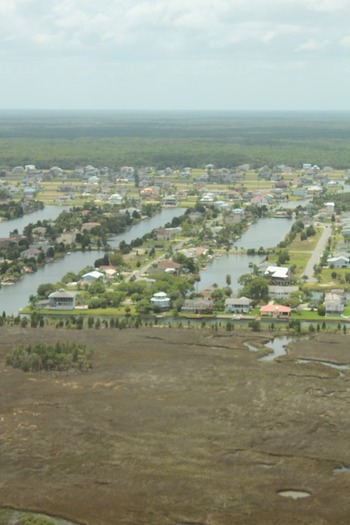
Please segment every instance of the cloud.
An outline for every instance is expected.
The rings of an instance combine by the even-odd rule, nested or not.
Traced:
[[[193,57],[207,53],[212,54],[213,50],[235,49],[253,56],[255,49],[260,56],[259,44],[267,44],[270,55],[306,50],[321,51],[324,47],[324,33],[336,45],[348,35],[347,21],[350,15],[350,6],[347,0],[242,0],[155,0],[67,0],[51,0],[47,3],[40,0],[0,0],[0,40],[5,46],[8,41],[27,47],[27,52],[58,53],[83,52],[96,54],[129,52],[135,56],[139,49],[141,56],[156,54],[162,56],[184,52]]]
[[[40,79],[48,79],[45,95],[54,99],[54,80],[68,79],[66,90],[68,98],[70,89],[78,101],[83,90],[89,101],[89,91],[110,90],[110,101],[119,93],[122,99],[137,92],[146,97],[142,85],[149,83],[149,100],[153,99],[151,93],[155,91],[154,99],[165,97],[164,91],[168,88],[167,97],[176,96],[175,92],[194,93],[203,77],[212,90],[216,84],[232,86],[237,93],[241,86],[242,92],[255,83],[255,75],[266,75],[264,81],[268,86],[270,73],[276,78],[281,71],[313,71],[314,77],[322,75],[328,67],[330,77],[332,71],[345,71],[342,60],[346,60],[350,46],[348,23],[350,16],[350,2],[346,0],[49,0],[0,0],[0,64],[9,86],[8,95],[12,97],[11,80],[17,89],[24,72],[31,82],[40,87]],[[316,64],[325,61],[326,65],[317,76]]]

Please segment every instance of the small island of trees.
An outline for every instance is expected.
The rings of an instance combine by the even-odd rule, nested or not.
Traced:
[[[26,372],[55,371],[67,371],[71,369],[77,369],[81,371],[86,371],[92,368],[92,361],[93,351],[84,345],[74,343],[58,341],[52,345],[41,343],[33,346],[31,345],[22,346],[14,349],[9,353],[6,359],[6,365],[21,369]]]

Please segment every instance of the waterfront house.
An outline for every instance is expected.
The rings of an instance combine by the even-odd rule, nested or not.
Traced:
[[[238,298],[227,298],[225,301],[225,313],[242,314],[247,314],[250,312],[251,306],[251,299],[250,299],[246,297],[242,297]]]
[[[91,283],[103,278],[104,274],[96,270],[94,270],[83,275],[81,279],[81,281],[89,283]]]
[[[187,299],[181,309],[182,314],[183,313],[200,314],[211,314],[213,311],[213,303],[211,300],[199,299]]]
[[[164,228],[157,228],[153,230],[152,235],[153,239],[160,241],[161,240],[165,241],[170,240],[172,236],[170,231],[168,229]]]
[[[167,195],[163,200],[163,205],[166,206],[171,206],[176,207],[177,205],[177,199],[175,195]]]
[[[333,292],[326,293],[324,303],[326,315],[339,315],[343,313],[344,309],[344,303],[342,295],[332,291]]]
[[[262,306],[260,309],[260,315],[263,316],[269,316],[274,317],[280,319],[289,319],[289,317],[291,313],[291,308],[283,305],[275,304],[269,304]]]
[[[157,309],[164,311],[169,310],[171,306],[171,301],[170,299],[165,292],[156,292],[150,300],[151,306],[152,308]]]
[[[288,267],[282,267],[269,265],[266,269],[264,273],[264,278],[265,276],[269,280],[271,284],[278,285],[286,285],[290,283],[291,278],[290,271]]]
[[[268,290],[269,295],[271,299],[284,300],[288,299],[291,294],[299,290],[298,286],[285,286],[273,285],[269,285]]]
[[[61,289],[52,293],[48,296],[49,304],[49,308],[60,310],[70,310],[75,308],[76,292],[70,292],[63,290],[65,289]]]
[[[40,256],[39,255],[43,253],[41,249],[31,247],[23,251],[20,255],[21,259],[29,259],[33,258],[36,259]]]

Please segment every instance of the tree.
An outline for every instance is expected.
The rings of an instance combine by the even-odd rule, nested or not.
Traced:
[[[228,274],[226,276],[226,282],[227,286],[231,286],[232,278],[231,280],[231,276],[232,275]]]
[[[290,256],[288,251],[287,249],[283,249],[281,250],[280,251],[278,255],[277,264],[279,266],[280,266],[284,264],[290,260]]]
[[[55,291],[55,285],[51,283],[44,283],[40,285],[39,285],[37,289],[37,295],[41,298],[47,298],[49,294]]]
[[[239,295],[247,297],[251,299],[254,305],[255,305],[261,302],[268,302],[268,280],[262,277],[254,277],[246,281],[242,289],[240,290]]]
[[[325,316],[326,312],[326,309],[324,304],[319,304],[317,308],[317,312],[319,316]]]

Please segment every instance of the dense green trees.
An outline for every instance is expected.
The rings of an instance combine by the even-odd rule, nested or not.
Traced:
[[[266,303],[268,300],[268,280],[262,277],[257,277],[251,274],[246,274],[240,278],[240,283],[244,285],[240,290],[239,295],[249,297],[252,301],[254,305],[261,303]]]
[[[24,165],[33,162],[40,168],[45,169],[57,165],[65,169],[88,165],[119,167],[125,165],[167,167],[201,166],[209,161],[219,167],[229,167],[247,163],[254,167],[283,164],[299,167],[306,161],[321,166],[330,165],[336,168],[346,168],[350,166],[349,130],[349,118],[348,114],[295,113],[253,114],[231,112],[223,115],[204,113],[182,115],[176,114],[151,114],[147,115],[114,113],[105,114],[72,113],[70,117],[45,113],[34,115],[29,119],[25,113],[2,119],[0,126],[0,141],[2,164],[11,166]]]
[[[74,343],[58,341],[51,345],[45,343],[41,343],[33,346],[29,345],[16,348],[7,355],[6,364],[16,368],[20,368],[24,371],[38,372],[42,370],[49,371],[53,370],[58,371],[66,371],[72,368],[78,369],[82,371],[87,370],[92,367],[92,361],[93,351],[84,345]]]

